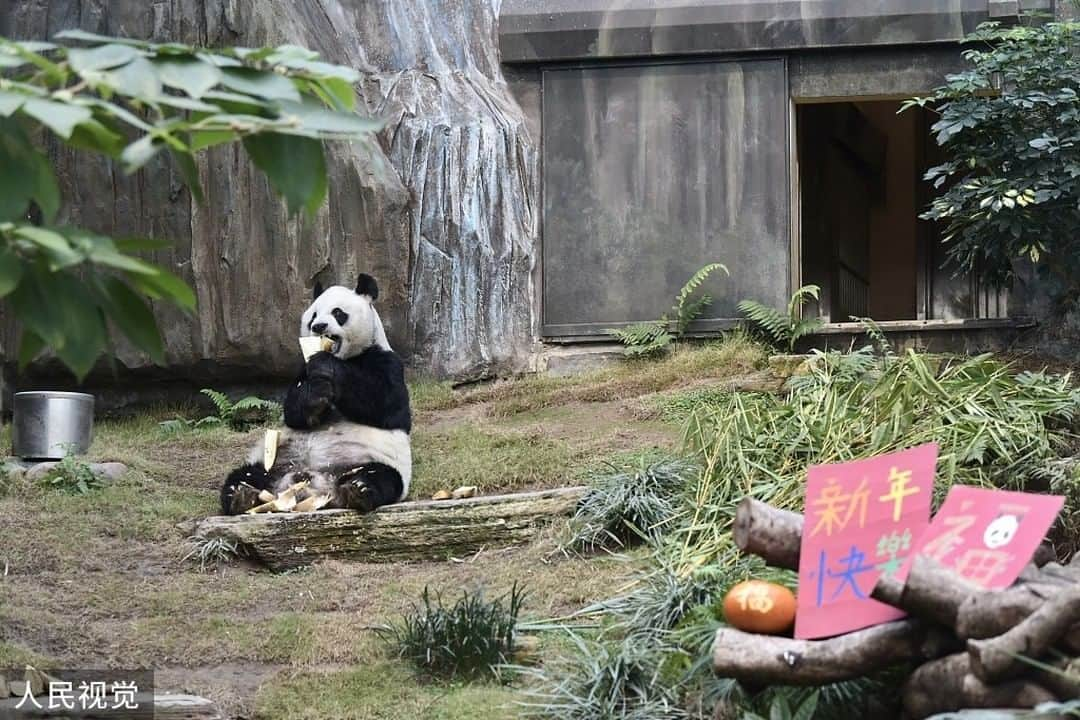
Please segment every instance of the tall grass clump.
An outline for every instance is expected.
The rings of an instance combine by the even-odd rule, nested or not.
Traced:
[[[453,605],[445,606],[440,595],[433,596],[426,586],[420,603],[404,614],[399,623],[382,628],[380,634],[397,649],[398,655],[419,670],[445,680],[471,680],[496,677],[501,666],[510,663],[513,654],[517,621],[525,593],[515,584],[508,594],[488,601],[481,592],[465,592]]]
[[[659,539],[681,505],[682,495],[696,470],[694,466],[686,461],[667,459],[652,462],[642,459],[638,468],[632,472],[613,470],[594,479],[570,521],[571,538],[568,544],[572,549],[591,550],[614,546],[623,546],[639,541],[654,542]]]

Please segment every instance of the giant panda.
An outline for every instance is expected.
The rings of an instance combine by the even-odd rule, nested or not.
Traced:
[[[361,274],[355,290],[343,286],[315,287],[313,301],[301,317],[300,336],[323,336],[332,340],[331,350],[313,354],[288,392],[284,404],[285,427],[281,432],[276,458],[268,472],[263,463],[263,442],[255,445],[246,464],[231,471],[220,492],[221,509],[224,514],[240,514],[260,503],[258,496],[260,489],[277,493],[302,480],[310,484],[296,499],[329,493],[331,501],[327,507],[352,509],[365,512],[405,499],[411,481],[411,410],[402,361],[389,345],[380,317],[373,305],[378,296],[377,282],[370,275]]]

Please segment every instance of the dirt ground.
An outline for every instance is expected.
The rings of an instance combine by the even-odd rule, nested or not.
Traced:
[[[569,557],[557,551],[560,527],[523,549],[487,549],[465,562],[401,564],[326,562],[279,575],[237,561],[206,571],[184,555],[191,549],[177,525],[216,512],[218,484],[261,435],[261,429],[239,434],[222,428],[165,435],[157,425],[178,411],[162,409],[135,418],[97,423],[91,459],[127,462],[131,472],[102,489],[73,496],[18,481],[0,484],[0,666],[154,668],[158,688],[200,694],[216,701],[229,718],[514,718],[518,687],[491,685],[446,685],[415,674],[376,635],[373,629],[398,617],[429,587],[451,598],[464,589],[480,588],[499,595],[517,582],[526,586],[525,620],[561,617],[618,589],[634,560],[623,557]],[[628,463],[643,455],[679,448],[679,419],[661,409],[675,397],[761,372],[765,354],[743,339],[681,352],[666,360],[627,366],[570,379],[532,378],[459,391],[437,383],[413,383],[415,498],[439,488],[475,483],[485,492],[577,484],[611,463]],[[541,655],[559,639],[541,637]],[[9,448],[6,427],[0,440]]]

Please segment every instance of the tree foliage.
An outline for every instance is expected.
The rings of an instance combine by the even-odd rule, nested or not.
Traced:
[[[114,239],[88,229],[63,225],[61,189],[44,148],[53,141],[78,151],[108,157],[130,175],[165,153],[172,159],[196,201],[203,200],[195,156],[208,148],[238,142],[284,200],[291,214],[316,212],[327,198],[327,178],[323,141],[342,140],[370,143],[380,124],[354,112],[356,71],[320,61],[317,54],[296,46],[207,50],[177,43],[156,44],[71,31],[56,36],[57,43],[0,41],[0,304],[21,322],[20,367],[48,348],[81,380],[110,345],[110,330],[114,328],[158,363],[164,360],[164,346],[149,302],[165,301],[191,312],[196,296],[182,279],[132,253],[163,247],[162,243],[141,239]]]
[[[992,283],[1007,284],[1014,278],[1016,260],[1028,259],[1042,272],[1051,272],[1073,289],[1080,258],[1075,230],[1080,218],[1080,59],[1077,55],[1080,24],[1071,22],[1041,24],[1034,22],[1008,27],[995,23],[982,24],[966,41],[972,46],[963,52],[970,68],[947,78],[947,83],[929,96],[908,101],[901,110],[916,106],[936,108],[941,116],[932,127],[937,143],[948,151],[948,160],[929,170],[926,176],[941,191],[921,218],[943,222],[945,247],[950,263],[960,272],[977,272]]]

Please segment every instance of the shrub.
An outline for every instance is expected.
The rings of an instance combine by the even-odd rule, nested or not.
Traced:
[[[386,640],[396,646],[399,655],[420,670],[431,673],[445,680],[458,679],[470,680],[497,676],[500,668],[511,660],[514,648],[515,630],[525,594],[515,583],[510,593],[490,601],[484,599],[482,592],[465,592],[452,606],[446,607],[438,594],[433,599],[428,587],[424,589],[420,604],[404,615],[400,623],[382,628],[381,633]]]
[[[621,642],[589,640],[572,633],[573,652],[555,661],[550,667],[524,669],[524,674],[532,680],[522,703],[521,717],[537,717],[558,720],[682,720],[690,717],[680,705],[677,691],[659,680],[660,652],[651,644],[628,640]]]
[[[1077,254],[1074,249],[1074,229],[1080,221],[1080,42],[1080,23],[1032,23],[1016,26],[985,23],[966,39],[973,46],[962,53],[971,67],[952,76],[929,97],[914,98],[902,107],[936,107],[941,115],[933,127],[937,143],[947,151],[949,160],[929,170],[926,178],[943,191],[921,217],[943,223],[945,247],[950,263],[961,272],[976,272],[992,283],[1007,283],[1014,278],[1014,261],[1024,259],[1051,273],[1068,288],[1076,289]]]

